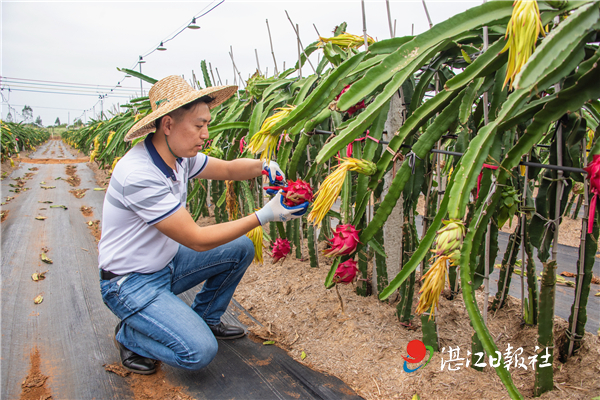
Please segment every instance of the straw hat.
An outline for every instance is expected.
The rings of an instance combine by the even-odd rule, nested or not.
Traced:
[[[234,85],[209,87],[201,90],[194,90],[182,77],[173,75],[160,80],[153,85],[149,92],[149,98],[152,109],[151,113],[139,121],[130,129],[125,137],[125,141],[130,141],[148,134],[156,130],[155,121],[159,118],[171,112],[184,105],[204,96],[210,96],[213,100],[207,104],[211,109],[223,103],[237,91],[238,87]]]

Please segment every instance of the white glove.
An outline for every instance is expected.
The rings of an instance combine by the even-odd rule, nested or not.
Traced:
[[[262,174],[268,176],[271,185],[282,186],[286,186],[286,179],[284,174],[277,162],[273,161],[267,162],[266,159],[263,163],[263,169]]]
[[[261,225],[265,225],[269,222],[285,222],[294,219],[299,218],[306,213],[309,203],[305,202],[297,206],[290,207],[284,204],[283,201],[282,191],[280,190],[263,208],[255,212],[256,217]]]

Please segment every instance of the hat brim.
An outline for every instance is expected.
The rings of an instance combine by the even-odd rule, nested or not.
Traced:
[[[139,121],[129,130],[124,139],[126,141],[131,141],[144,136],[156,130],[155,121],[159,118],[195,100],[205,96],[209,96],[213,98],[212,102],[207,103],[209,109],[213,109],[227,100],[237,92],[238,86],[232,85],[227,86],[218,86],[190,92],[171,102],[166,103],[158,109],[150,113]]]

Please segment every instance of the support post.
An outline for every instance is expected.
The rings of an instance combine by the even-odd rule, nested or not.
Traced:
[[[271,34],[268,22],[268,19],[266,19],[266,23],[269,37],[270,46],[273,59],[274,63],[274,76],[277,76],[278,74],[277,64],[274,52],[273,47],[272,41]]]
[[[365,47],[365,51],[368,51],[368,46],[366,22],[366,16],[364,0],[361,0],[362,13],[363,27],[364,43]]]

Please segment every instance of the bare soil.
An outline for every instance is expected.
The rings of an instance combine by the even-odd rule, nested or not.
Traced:
[[[93,215],[93,207],[89,206],[81,206],[80,210],[84,216],[88,217]]]
[[[0,164],[1,180],[3,180],[9,176],[14,170],[18,168],[21,162],[28,159],[28,157],[35,152],[33,151],[26,151],[18,155],[13,155],[11,158],[15,166],[11,166],[10,159],[6,159],[5,161]]]
[[[135,400],[193,400],[195,399],[185,393],[185,387],[177,387],[170,384],[165,378],[164,372],[161,369],[160,363],[157,367],[157,373],[150,375],[143,375],[132,373],[126,370],[118,363],[104,365],[105,371],[114,373],[127,381],[132,389]]]
[[[49,400],[53,398],[50,391],[46,386],[46,381],[48,377],[42,374],[40,368],[40,355],[37,347],[32,350],[30,357],[30,369],[28,374],[21,385],[22,389],[20,400]]]
[[[84,163],[88,161],[88,157],[83,157],[85,158],[67,159],[44,158],[35,159],[27,158],[21,158],[21,162],[36,164],[71,164]]]
[[[75,187],[79,186],[81,181],[77,174],[77,166],[75,165],[69,165],[65,167],[65,171],[69,178],[65,180],[72,186]]]
[[[86,193],[89,189],[74,189],[69,191],[71,193],[77,198],[80,199],[84,197]]]
[[[88,221],[87,224],[89,228],[92,235],[93,235],[97,242],[99,242],[101,238],[100,220],[95,220],[91,221]]]
[[[107,188],[110,181],[110,179],[111,175],[110,170],[106,170],[100,169],[96,163],[88,162],[87,161],[87,165],[94,173],[95,177],[98,187]]]
[[[310,268],[309,263],[289,256],[286,261],[273,264],[265,258],[265,265],[252,265],[246,273],[234,296],[240,303],[262,326],[245,317],[240,318],[255,335],[264,340],[273,340],[297,361],[340,378],[366,399],[407,399],[418,393],[422,399],[459,399],[467,392],[471,398],[496,399],[509,397],[494,369],[488,366],[481,372],[454,364],[457,371],[441,370],[442,360],[449,360],[449,347],[460,347],[460,357],[467,358],[473,332],[461,296],[450,302],[442,295],[437,319],[441,352],[435,352],[430,364],[415,373],[404,373],[402,356],[407,356],[407,342],[422,338],[419,318],[413,319],[413,328],[403,326],[395,315],[395,303],[380,302],[375,296],[361,297],[355,294],[353,285],[339,285],[345,311],[341,311],[340,303],[334,290],[326,290],[323,284],[331,263],[320,256],[320,268]],[[588,399],[600,392],[599,338],[586,332],[584,346],[565,364],[554,361],[556,391],[542,395],[541,399]],[[505,307],[489,317],[487,326],[501,352],[506,351],[509,344],[515,349],[523,347],[525,360],[532,355],[537,341],[537,327],[520,326],[520,304],[512,296]],[[516,386],[526,398],[533,398],[534,372],[530,369],[511,369]],[[565,321],[557,317],[555,321],[555,337],[559,337],[567,326]],[[476,294],[480,309],[483,305],[483,293],[478,290]]]

